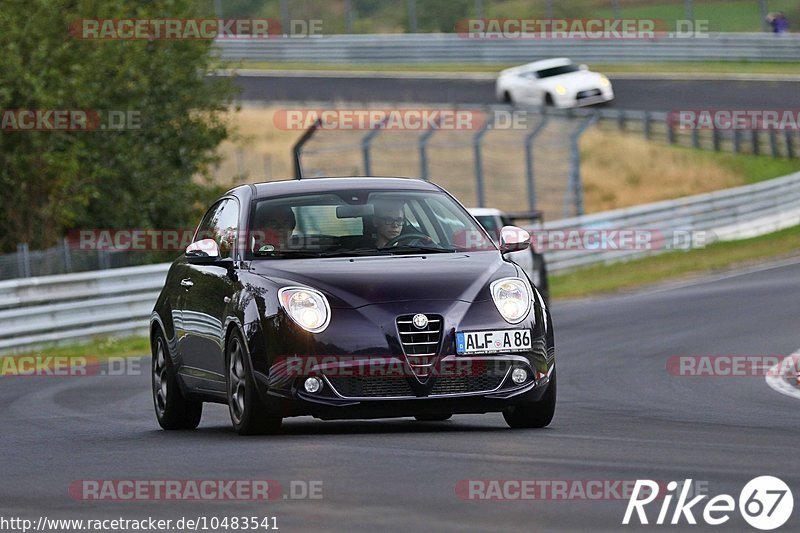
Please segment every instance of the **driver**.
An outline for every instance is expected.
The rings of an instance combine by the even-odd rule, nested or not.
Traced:
[[[406,222],[402,201],[392,201],[380,200],[375,202],[374,207],[374,215],[373,219],[375,228],[375,246],[379,248],[384,247],[391,241],[401,234]]]
[[[288,249],[293,231],[296,225],[296,218],[290,206],[265,206],[257,211],[253,223],[253,228],[256,233],[253,238],[253,251],[272,251],[276,249]]]

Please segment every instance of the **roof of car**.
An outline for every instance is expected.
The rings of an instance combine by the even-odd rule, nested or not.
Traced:
[[[416,190],[439,191],[440,189],[432,183],[418,179],[386,177],[369,177],[355,176],[353,177],[319,177],[259,183],[250,185],[256,190],[254,196],[258,198],[296,193],[321,193],[342,190],[363,188],[385,190]]]

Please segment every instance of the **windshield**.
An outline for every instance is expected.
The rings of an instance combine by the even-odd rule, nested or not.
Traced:
[[[554,76],[576,72],[580,69],[579,68],[571,64],[566,65],[540,70],[537,72],[538,78],[546,78]]]
[[[458,203],[445,194],[439,192],[401,191],[373,191],[360,189],[327,193],[307,194],[257,200],[251,212],[248,237],[248,254],[255,258],[278,258],[323,257],[357,255],[388,255],[410,253],[449,253],[465,251],[496,250],[496,246]]]

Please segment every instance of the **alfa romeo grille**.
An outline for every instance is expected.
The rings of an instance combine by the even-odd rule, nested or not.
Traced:
[[[442,317],[438,315],[425,315],[428,323],[422,328],[418,328],[413,321],[414,315],[404,315],[397,318],[397,327],[403,349],[412,370],[418,378],[427,378],[435,362],[442,336]]]

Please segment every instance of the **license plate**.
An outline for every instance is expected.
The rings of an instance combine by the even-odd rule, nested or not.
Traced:
[[[479,354],[527,351],[531,349],[531,335],[530,330],[524,329],[518,329],[516,330],[501,330],[462,332],[456,332],[457,354]]]

